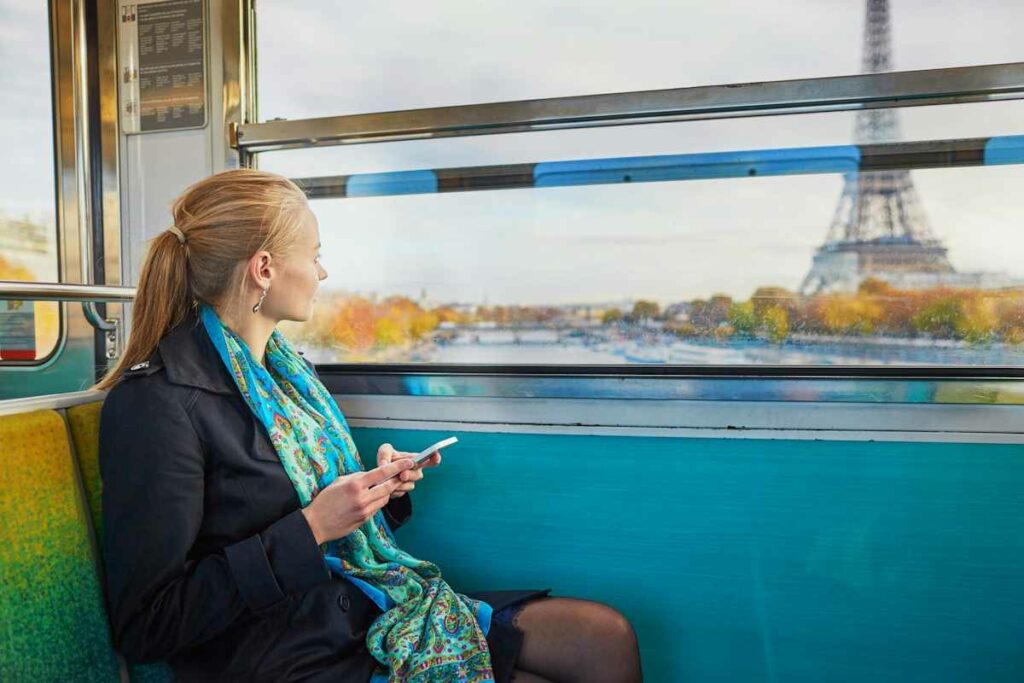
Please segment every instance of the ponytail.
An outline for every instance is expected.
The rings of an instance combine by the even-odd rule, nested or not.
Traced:
[[[185,318],[190,308],[202,301],[215,305],[227,295],[241,265],[259,250],[282,253],[290,246],[297,232],[301,210],[307,208],[306,197],[300,188],[288,179],[273,173],[251,169],[235,169],[210,176],[187,189],[173,204],[174,230],[166,230],[152,240],[142,269],[132,310],[131,334],[122,357],[92,389],[107,390],[113,387],[128,368],[149,358],[165,335]]]
[[[149,358],[157,347],[161,338],[184,318],[192,301],[188,279],[187,245],[181,243],[171,231],[164,231],[151,242],[141,273],[133,306],[131,334],[126,349],[117,363],[93,389],[106,390],[112,387],[128,368]]]

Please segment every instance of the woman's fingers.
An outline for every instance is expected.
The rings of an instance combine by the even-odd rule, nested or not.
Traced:
[[[384,443],[379,448],[377,454],[377,461],[378,467],[388,464],[399,454],[390,443]]]
[[[441,461],[441,451],[437,451],[431,457],[407,470],[401,471],[395,479],[395,485],[391,491],[389,498],[398,498],[413,490],[417,481],[423,479],[424,475],[422,469],[428,467],[437,467]],[[416,453],[396,451],[391,444],[382,444],[377,453],[378,467],[416,456]]]
[[[423,478],[424,474],[420,470],[421,465],[405,471],[401,473],[401,483],[392,495],[393,498],[402,496],[415,489],[415,483]],[[404,457],[406,454],[399,453],[399,457]],[[416,454],[408,454],[409,457]]]
[[[418,481],[422,479],[424,475],[420,469],[415,467],[401,473],[401,482],[411,482]]]
[[[409,462],[397,461],[379,467],[369,471],[350,475],[359,479],[355,480],[363,487],[370,489],[377,488],[384,490],[401,482],[400,478],[402,473],[409,470],[411,466]]]
[[[378,466],[404,458],[411,458],[416,457],[417,453],[397,451],[389,444],[383,444],[378,451]],[[442,451],[439,450],[426,460],[415,466],[411,471],[417,471],[426,467],[437,467],[441,462],[442,457],[441,455]]]
[[[366,493],[365,504],[375,511],[383,507],[393,496],[398,487],[393,479],[370,489]]]

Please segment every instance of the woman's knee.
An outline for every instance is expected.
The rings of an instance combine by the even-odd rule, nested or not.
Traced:
[[[592,641],[593,663],[600,669],[595,673],[604,677],[599,680],[604,680],[631,683],[642,680],[637,636],[632,624],[625,616],[610,606],[595,602],[591,609],[592,615],[589,621]]]
[[[586,621],[592,636],[600,647],[606,647],[617,650],[635,650],[638,644],[636,634],[632,624],[624,615],[617,610],[607,605],[596,602],[590,602],[588,606],[589,615]]]
[[[520,614],[515,623],[525,635],[522,657],[524,667],[558,681],[613,681],[620,683],[640,680],[639,652],[636,635],[632,625],[625,616],[610,606],[597,602],[572,598],[549,598],[529,604]]]
[[[545,625],[567,635],[574,632],[577,638],[585,641],[591,651],[607,648],[618,651],[637,647],[637,637],[631,622],[621,613],[611,606],[595,601],[572,598],[551,598],[545,601],[544,609],[530,614],[544,621]]]

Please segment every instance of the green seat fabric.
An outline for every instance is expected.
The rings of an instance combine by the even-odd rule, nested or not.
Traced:
[[[97,539],[102,539],[101,497],[102,491],[98,459],[99,424],[102,402],[95,402],[67,408],[66,413],[74,444]],[[129,665],[129,677],[133,683],[168,683],[174,681],[173,670],[165,663]]]
[[[0,680],[7,682],[36,681],[120,681],[119,666],[111,643],[86,512],[65,421],[55,410],[43,410],[0,417],[0,597]]]
[[[98,542],[102,541],[101,506],[101,485],[98,458],[99,420],[102,402],[95,402],[67,408],[66,414],[89,508],[92,517],[93,527]]]

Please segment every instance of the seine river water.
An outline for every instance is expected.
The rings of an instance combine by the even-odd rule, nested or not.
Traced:
[[[518,332],[482,329],[462,332],[454,339],[446,342],[428,342],[403,351],[396,350],[381,360],[393,362],[469,363],[480,364],[669,364],[692,365],[954,365],[969,366],[1024,365],[1024,345],[973,345],[945,340],[908,340],[890,339],[852,340],[793,337],[780,344],[759,340],[727,340],[719,342],[681,339],[670,334],[656,333],[625,335],[604,330],[571,336],[555,330],[534,330]],[[310,349],[306,354],[315,362],[344,362],[337,354],[327,349]]]

